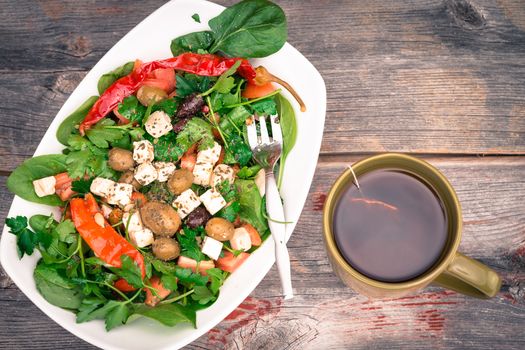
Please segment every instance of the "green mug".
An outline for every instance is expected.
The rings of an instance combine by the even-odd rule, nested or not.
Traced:
[[[413,293],[431,283],[450,289],[463,294],[480,298],[487,298],[495,296],[501,287],[501,280],[495,271],[477,261],[458,252],[462,229],[462,217],[460,204],[456,194],[451,185],[442,173],[425,161],[403,154],[387,153],[370,157],[353,164],[351,169],[347,169],[336,181],[328,194],[323,212],[324,240],[329,259],[334,271],[343,282],[360,293],[373,297],[399,297]],[[375,280],[357,271],[345,260],[337,247],[333,233],[333,222],[334,210],[342,192],[350,182],[364,174],[378,169],[393,169],[410,173],[433,188],[442,202],[449,221],[447,241],[439,259],[436,264],[424,273],[410,280],[401,282],[386,282]]]

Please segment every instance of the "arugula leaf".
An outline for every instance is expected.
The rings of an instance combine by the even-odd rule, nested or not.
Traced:
[[[192,229],[188,227],[184,227],[182,230],[183,233],[177,232],[177,239],[180,245],[181,249],[181,255],[188,257],[197,261],[198,262],[207,259],[201,251],[196,239],[197,236],[203,236],[204,234],[203,228]]]
[[[131,73],[133,69],[134,65],[134,61],[131,61],[101,76],[98,82],[97,87],[99,94],[102,95],[105,90],[109,87],[117,80]]]
[[[275,98],[277,105],[277,109],[279,117],[282,134],[283,142],[282,154],[280,159],[277,184],[280,189],[283,177],[286,160],[289,154],[295,145],[297,136],[297,126],[295,114],[292,106],[289,101],[280,94],[277,94]]]
[[[68,146],[68,140],[71,135],[78,132],[77,126],[83,121],[88,112],[98,99],[98,96],[91,96],[80,106],[71,114],[62,121],[57,130],[56,135],[58,141],[64,145]]]
[[[143,282],[140,268],[139,267],[132,258],[125,254],[120,257],[121,263],[121,268],[110,268],[110,270],[119,276],[123,278],[132,286],[136,288],[142,287],[144,283]]]
[[[90,192],[90,188],[92,181],[93,183],[94,178],[85,179],[81,178],[82,179],[74,180],[72,183],[72,190],[78,193],[85,194]]]
[[[171,304],[160,304],[153,308],[145,305],[141,305],[136,308],[134,312],[143,316],[156,320],[164,325],[172,327],[180,323],[190,323],[196,328],[196,311],[178,304],[173,303]]]
[[[97,147],[102,148],[108,148],[110,142],[115,142],[122,138],[126,133],[126,131],[122,129],[108,128],[106,126],[114,126],[115,122],[110,119],[105,118],[96,124],[96,125],[86,131],[86,135],[89,140]]]
[[[213,42],[214,38],[212,32],[208,31],[203,31],[199,32],[195,32],[180,36],[172,40],[170,47],[173,56],[177,56],[183,53],[188,52],[197,52],[200,50],[208,50]]]
[[[242,168],[240,170],[237,174],[237,177],[241,179],[250,179],[254,177],[255,177],[262,167],[261,166],[257,164],[249,167],[245,166]]]
[[[274,96],[267,98],[250,104],[250,106],[253,110],[255,112],[259,115],[273,115],[277,114],[277,108],[276,103],[273,97]]]
[[[64,172],[67,170],[66,155],[54,154],[34,157],[26,160],[13,171],[7,180],[7,186],[10,191],[16,195],[24,199],[35,203],[44,204],[52,206],[63,206],[63,201],[56,195],[52,195],[41,197],[36,195],[32,181]]]
[[[220,288],[228,275],[228,273],[219,269],[220,268],[213,268],[206,271],[211,281],[210,287],[209,287],[211,292],[215,295],[219,292]]]
[[[118,111],[122,116],[126,118],[132,122],[141,122],[146,112],[146,107],[143,106],[134,95],[130,95],[123,100],[118,106]]]
[[[220,51],[231,57],[239,57],[252,58],[268,56],[278,51],[284,44],[287,38],[287,26],[285,14],[279,6],[269,1],[263,0],[244,0],[226,9],[216,17],[210,20],[208,24],[214,33],[215,37],[215,41],[209,51],[213,53]]]
[[[36,287],[42,296],[50,303],[56,306],[68,309],[76,309],[81,305],[82,293],[80,289],[73,282],[61,275],[55,265],[47,265],[40,261],[34,271],[34,276]]]
[[[203,150],[208,149],[213,147],[214,143],[214,138],[211,125],[203,119],[195,117],[190,120],[186,125],[182,131],[176,136],[176,141],[178,146],[185,151],[189,149],[195,143],[199,142],[199,150]]]
[[[194,21],[198,23],[202,23],[201,22],[199,14],[196,13],[191,16]]]
[[[191,298],[199,303],[199,304],[204,305],[216,300],[216,296],[205,286],[196,286],[192,289],[194,289],[194,293],[191,294]]]

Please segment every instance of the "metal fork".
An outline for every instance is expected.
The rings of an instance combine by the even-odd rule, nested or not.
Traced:
[[[286,245],[286,232],[284,211],[281,199],[276,183],[273,171],[277,160],[281,157],[282,149],[282,134],[278,116],[273,114],[270,118],[272,133],[272,140],[269,136],[266,123],[266,118],[259,115],[260,135],[257,135],[255,116],[251,116],[251,122],[247,126],[248,140],[252,149],[254,160],[264,168],[266,179],[265,183],[266,193],[266,209],[270,219],[268,222],[271,233],[275,243],[276,262],[281,281],[283,291],[284,299],[289,299],[293,298],[291,279],[289,254]]]

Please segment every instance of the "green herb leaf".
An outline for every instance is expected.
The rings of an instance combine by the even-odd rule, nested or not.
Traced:
[[[68,309],[76,309],[81,305],[82,295],[81,290],[71,281],[58,272],[56,265],[47,265],[40,262],[34,270],[34,276],[36,287],[42,296],[50,303],[56,306]]]
[[[196,13],[191,16],[194,21],[198,23],[201,23],[199,14]]]
[[[175,114],[178,106],[178,102],[173,98],[169,98],[161,101],[157,103],[152,106],[152,112],[159,111],[159,110],[163,111],[169,115],[170,116],[176,115]]]
[[[193,273],[191,269],[177,268],[175,271],[175,275],[180,281],[181,282],[188,284],[194,284],[200,286],[204,286],[208,282],[208,278],[207,276],[203,276],[197,273]]]
[[[10,232],[17,237],[17,248],[20,259],[25,255],[23,254],[31,255],[33,252],[36,244],[38,244],[37,237],[34,232],[27,228],[27,218],[23,216],[18,216],[14,218],[7,218],[5,222],[8,227],[10,228]]]
[[[106,315],[105,320],[106,330],[108,331],[114,328],[125,324],[130,314],[130,310],[128,304],[123,303],[119,303],[110,309]]]
[[[105,90],[109,87],[117,80],[131,73],[134,66],[134,62],[129,62],[112,71],[105,74],[101,76],[98,82],[97,86],[99,94],[102,95]]]
[[[87,297],[83,298],[81,304],[78,309],[80,311],[76,315],[76,322],[81,323],[89,321],[91,317],[92,312],[98,308],[105,303],[106,303],[106,299],[95,297]]]
[[[273,97],[274,96],[267,98],[250,104],[250,106],[253,110],[255,112],[259,115],[273,115],[277,114],[277,110],[276,103]]]
[[[32,181],[64,172],[67,170],[66,155],[56,154],[53,155],[46,155],[34,157],[26,160],[11,173],[7,180],[7,186],[10,191],[16,195],[24,199],[35,203],[44,204],[52,206],[63,206],[63,201],[56,195],[52,195],[41,197],[36,195]]]
[[[188,227],[184,227],[182,230],[183,234],[179,232],[177,235],[177,239],[180,245],[181,249],[181,255],[188,257],[197,261],[198,262],[207,259],[201,251],[196,239],[197,236],[203,236],[204,232],[202,228],[191,229]]]
[[[262,167],[259,164],[248,167],[245,166],[242,168],[240,170],[237,174],[237,177],[241,179],[250,179],[254,177],[255,177]]]
[[[114,142],[122,138],[127,132],[123,129],[108,128],[108,126],[113,126],[116,124],[110,119],[103,119],[94,126],[86,131],[86,135],[89,140],[97,147],[102,148],[109,148],[109,143]]]
[[[122,255],[120,258],[122,264],[120,268],[110,268],[110,270],[119,276],[123,278],[132,286],[136,288],[139,288],[143,286],[143,282],[140,268],[139,267],[132,258],[127,255]]]
[[[211,78],[206,76],[200,76],[188,73],[183,75],[179,74],[176,75],[176,88],[177,96],[182,98],[187,96],[193,93],[200,93],[208,89],[211,82]]]
[[[72,182],[72,190],[78,193],[85,194],[90,192],[90,188],[92,181],[93,183],[93,178],[85,179],[81,178]]]
[[[170,290],[172,291],[176,291],[177,289],[177,278],[174,276],[167,274],[163,274],[161,278],[161,283],[165,288]]]
[[[213,147],[214,143],[214,137],[212,131],[211,125],[203,119],[195,117],[190,120],[179,134],[177,134],[176,139],[178,145],[184,152],[190,148],[194,144],[198,142],[199,144],[199,150],[203,150],[208,149]]]
[[[191,298],[199,303],[199,304],[204,305],[216,300],[216,296],[205,286],[195,286],[194,289],[194,293],[191,294]]]
[[[212,53],[220,51],[231,57],[242,57],[251,58],[268,56],[278,51],[285,44],[287,37],[287,26],[285,14],[279,6],[269,1],[263,0],[244,0],[226,9],[216,17],[207,22],[215,35],[215,41],[210,50]]]
[[[132,122],[136,122],[140,123],[144,117],[147,108],[143,106],[134,95],[132,95],[125,98],[118,106],[118,111],[122,116],[126,118]]]
[[[238,59],[228,70],[221,74],[214,85],[208,90],[201,95],[205,96],[215,91],[225,94],[225,93],[229,93],[231,89],[235,86],[235,80],[232,76],[237,70],[241,63]]]
[[[76,242],[76,229],[74,224],[71,220],[67,219],[55,225],[54,231],[58,234],[59,241],[67,243],[72,243]]]
[[[209,31],[202,31],[200,32],[195,32],[184,35],[176,38],[172,40],[170,47],[173,56],[177,56],[183,53],[188,52],[198,52],[199,50],[203,50],[207,51],[213,43],[213,33]]]
[[[210,287],[210,291],[215,295],[217,295],[228,274],[228,273],[223,271],[218,268],[213,268],[206,271],[211,281]]]
[[[228,134],[232,134],[237,132],[237,130],[242,130],[246,122],[246,119],[250,117],[251,113],[243,106],[239,106],[234,108],[224,116],[221,119],[219,125],[224,132]]]
[[[256,228],[258,232],[265,232],[268,228],[267,221],[262,214],[262,206],[263,202],[258,189],[254,181],[250,180],[237,179],[235,182],[239,195],[239,201],[241,206],[239,214],[241,219],[242,220],[249,223]]]
[[[138,306],[135,310],[135,314],[139,314],[146,317],[156,320],[165,325],[172,327],[178,324],[183,323],[190,323],[196,328],[196,311],[178,304],[173,303],[171,304],[162,304],[158,305],[154,308],[143,305]]]
[[[228,141],[228,146],[225,151],[224,164],[234,164],[238,163],[242,166],[246,166],[252,158],[252,151],[249,145],[246,144],[243,139],[239,134],[231,134]]]
[[[77,126],[83,121],[88,112],[98,99],[98,95],[90,97],[79,107],[71,114],[62,121],[57,130],[56,135],[58,141],[64,145],[68,146],[68,140],[70,136],[78,132]]]
[[[240,203],[236,201],[237,202],[233,202],[229,205],[224,208],[223,208],[218,212],[216,214],[217,217],[220,217],[225,219],[231,222],[235,221],[240,210]]]

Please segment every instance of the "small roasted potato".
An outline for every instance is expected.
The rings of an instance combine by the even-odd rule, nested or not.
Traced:
[[[119,183],[123,183],[130,184],[132,185],[135,191],[139,191],[142,186],[140,184],[134,177],[134,172],[132,171],[125,171],[121,176],[118,181]]]
[[[214,217],[208,221],[205,227],[206,234],[212,238],[219,241],[228,241],[233,237],[234,233],[234,227],[232,223],[222,218]]]
[[[152,251],[155,257],[164,261],[168,261],[177,258],[180,254],[180,247],[178,242],[174,239],[166,237],[159,237],[153,242],[152,247]]]
[[[175,170],[168,180],[168,187],[170,191],[174,194],[178,195],[190,188],[193,182],[194,177],[192,172],[185,168],[180,168],[182,169]]]
[[[181,220],[175,209],[168,204],[154,201],[151,201],[144,204],[140,210],[141,217],[144,225],[152,231],[155,235],[170,237],[174,235],[181,226]]]
[[[108,165],[113,169],[120,172],[125,171],[131,169],[134,165],[133,154],[131,151],[119,148],[112,148],[109,152],[109,156]]]
[[[151,105],[168,98],[168,94],[163,90],[157,87],[143,85],[137,92],[137,98],[142,105],[147,106]]]

